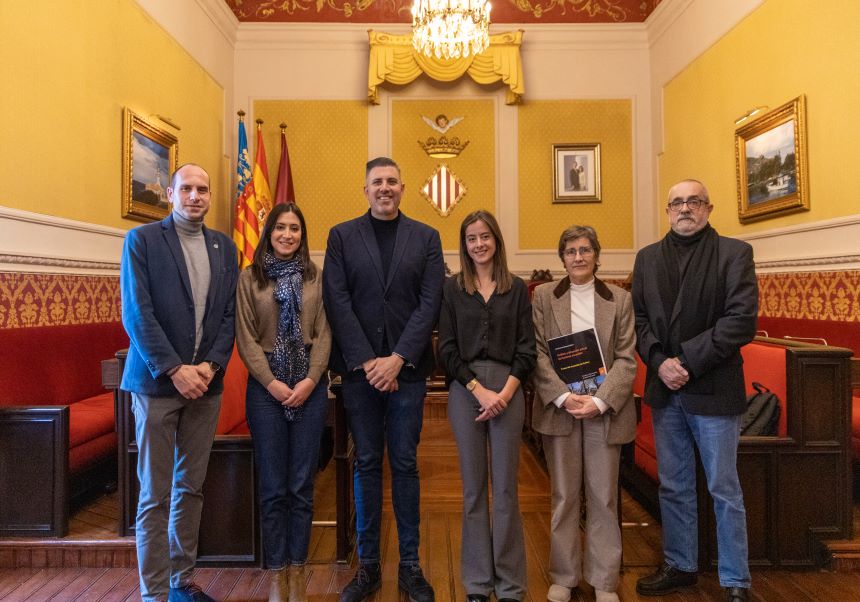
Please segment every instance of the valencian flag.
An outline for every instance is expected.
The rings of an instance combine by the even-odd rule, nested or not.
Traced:
[[[296,204],[296,198],[293,183],[288,149],[285,134],[286,124],[280,123],[281,135],[281,152],[275,196],[275,204],[286,203]]]
[[[254,251],[258,242],[261,224],[259,220],[259,205],[257,201],[253,180],[246,132],[243,121],[244,111],[239,111],[238,136],[237,181],[237,194],[233,235],[233,239],[237,247],[240,269],[249,265],[252,261]]]

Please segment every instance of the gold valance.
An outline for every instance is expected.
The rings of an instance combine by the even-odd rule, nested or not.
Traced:
[[[524,93],[523,73],[520,52],[523,30],[490,35],[490,45],[479,55],[447,60],[424,56],[413,48],[411,34],[397,35],[368,30],[370,51],[368,81],[368,98],[371,103],[378,104],[378,86],[386,81],[399,85],[409,84],[423,72],[437,81],[454,81],[466,73],[478,84],[489,84],[501,80],[509,87],[506,96],[507,105],[518,103]]]

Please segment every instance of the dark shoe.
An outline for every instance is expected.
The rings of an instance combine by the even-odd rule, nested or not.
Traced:
[[[467,602],[488,602],[489,599],[488,596],[479,594],[467,594]]]
[[[697,581],[697,573],[682,571],[663,563],[653,574],[641,578],[637,581],[636,590],[640,595],[653,596],[664,595],[673,592],[679,588],[695,585]]]
[[[407,593],[410,602],[435,602],[435,597],[434,590],[424,577],[421,568],[416,562],[412,564],[400,565],[398,572],[398,582],[400,589]]]
[[[342,591],[339,598],[340,602],[361,602],[378,590],[381,586],[381,569],[379,564],[360,564],[353,578]]]
[[[729,587],[725,588],[726,594],[726,602],[748,602],[748,588],[736,587]]]
[[[204,593],[202,589],[195,583],[190,583],[182,587],[176,588],[171,587],[169,591],[168,602],[214,602],[214,599]]]

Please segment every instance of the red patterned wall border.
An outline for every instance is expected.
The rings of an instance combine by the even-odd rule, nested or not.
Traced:
[[[759,291],[759,315],[763,317],[846,322],[860,322],[860,270],[844,271],[780,273],[758,275]]]
[[[121,313],[118,277],[63,274],[20,273],[0,273],[0,328],[59,325],[119,321]],[[860,322],[860,271],[844,271],[779,273],[758,275],[760,302],[759,312],[761,317],[850,322]]]
[[[68,274],[10,273],[0,273],[0,329],[39,326],[52,326],[121,321],[121,310],[119,280],[116,276],[95,276]]]

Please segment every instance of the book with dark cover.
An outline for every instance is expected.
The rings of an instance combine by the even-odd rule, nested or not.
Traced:
[[[605,364],[597,335],[594,327],[585,330],[547,340],[549,355],[555,369],[561,379],[566,383],[572,393],[593,396],[605,378],[606,372]]]

